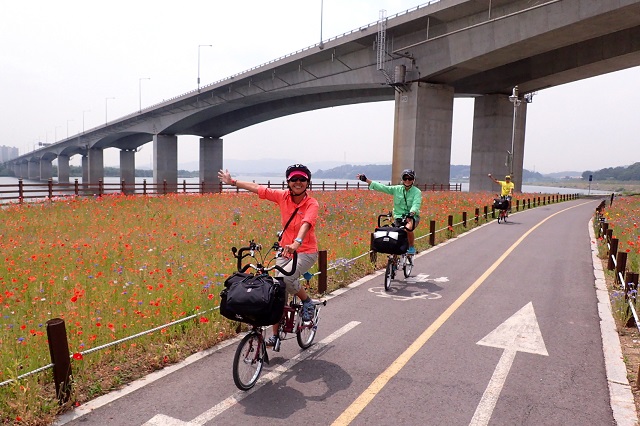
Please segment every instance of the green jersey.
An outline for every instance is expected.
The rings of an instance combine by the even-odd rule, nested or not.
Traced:
[[[399,218],[404,214],[408,214],[412,212],[419,218],[419,214],[422,200],[422,191],[415,186],[412,186],[406,191],[404,184],[388,186],[375,181],[372,181],[368,188],[373,190],[393,195],[394,199],[393,213],[395,219]]]

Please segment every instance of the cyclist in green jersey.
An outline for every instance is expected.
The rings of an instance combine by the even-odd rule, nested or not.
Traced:
[[[415,178],[415,172],[410,169],[405,169],[402,173],[402,184],[398,185],[385,185],[367,178],[364,174],[356,174],[358,179],[368,184],[370,189],[389,194],[394,195],[394,201],[393,214],[396,222],[394,226],[400,226],[400,222],[403,215],[408,215],[406,227],[409,246],[407,253],[411,255],[416,254],[416,250],[414,245],[415,237],[413,232],[418,226],[420,219],[419,215],[422,199],[422,194],[420,189],[414,186]]]

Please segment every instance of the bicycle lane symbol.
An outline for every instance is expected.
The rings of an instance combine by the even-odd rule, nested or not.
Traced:
[[[434,300],[442,297],[439,293],[426,290],[419,290],[410,292],[408,296],[397,294],[401,291],[407,293],[406,289],[399,288],[392,286],[389,291],[385,291],[384,287],[372,287],[367,290],[377,296],[384,298],[390,298],[395,301],[420,300],[418,299],[427,300]],[[415,276],[404,279],[405,284],[414,284],[422,282],[443,283],[450,281],[447,277],[441,277],[429,279],[429,274],[419,274]]]

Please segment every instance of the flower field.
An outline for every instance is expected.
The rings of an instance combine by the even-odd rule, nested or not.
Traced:
[[[623,251],[627,253],[627,269],[636,273],[640,272],[640,197],[636,196],[617,197],[611,207],[607,207],[604,213],[606,220],[614,231],[612,237],[619,240],[618,247],[618,251]]]
[[[3,266],[0,271],[0,383],[12,379],[50,363],[45,322],[54,318],[64,318],[72,362],[74,386],[73,402],[82,402],[108,391],[142,374],[178,360],[234,334],[234,325],[212,310],[219,302],[219,294],[224,280],[236,267],[230,248],[243,246],[251,239],[268,246],[277,239],[276,233],[280,228],[277,206],[252,194],[223,193],[207,195],[172,195],[157,197],[113,195],[96,198],[76,198],[26,205],[10,205],[2,210],[3,219],[0,231],[0,250]],[[328,276],[330,291],[374,270],[367,256],[356,262],[352,259],[369,251],[369,234],[376,225],[377,215],[387,212],[392,204],[391,196],[371,191],[315,192],[321,207],[316,231],[321,250],[327,250],[330,269]],[[38,424],[57,410],[50,370],[0,387],[0,421],[4,423]],[[492,204],[493,195],[488,193],[424,192],[418,238],[429,233],[429,220],[436,220],[437,229],[447,228],[447,215],[454,214],[454,223],[461,222],[461,213],[467,211],[469,227],[473,225],[474,210]],[[637,224],[623,223],[624,211],[619,211],[620,224],[614,225],[630,236],[629,249],[639,253]],[[158,327],[155,332],[92,353],[91,349]],[[203,315],[177,326],[161,327],[171,322],[199,312]],[[417,240],[417,249],[428,247],[428,238]],[[457,227],[438,239],[449,237],[461,229]],[[632,217],[640,217],[637,203]]]

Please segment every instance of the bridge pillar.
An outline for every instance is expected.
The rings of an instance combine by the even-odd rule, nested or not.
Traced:
[[[513,130],[514,108],[507,95],[487,95],[475,98],[471,161],[469,192],[484,191],[496,192],[500,188],[486,175],[490,173],[498,180],[504,180],[505,175],[510,173],[508,165],[508,153],[511,149]],[[514,182],[516,191],[521,191],[524,150],[524,138],[526,119],[527,103],[523,102],[519,105],[517,112],[514,143],[514,160],[512,181]]]
[[[168,192],[177,192],[177,135],[156,134],[153,138],[153,172],[154,182],[157,186],[159,192],[162,192],[162,184],[166,179]]]
[[[28,168],[29,162],[27,161],[21,164],[20,165],[20,178],[24,179],[28,179],[29,177]]]
[[[29,160],[27,168],[27,176],[29,180],[39,180],[40,175],[39,164],[39,160]]]
[[[205,138],[200,138],[199,172],[199,178],[200,182],[205,182],[204,192],[219,192],[220,186],[215,184],[220,182],[216,173],[223,168],[223,139]]]
[[[89,182],[89,169],[88,152],[86,152],[82,154],[81,164],[82,166],[82,182],[85,187]]]
[[[99,181],[104,179],[103,149],[99,148],[90,148],[88,151],[88,180],[91,185],[98,185]]]
[[[70,167],[69,162],[70,158],[66,155],[59,155],[57,163],[58,169],[58,183],[69,183]]]
[[[53,177],[52,170],[52,164],[50,160],[41,159],[40,161],[39,168],[39,176],[40,180],[48,180],[52,178]]]
[[[391,179],[392,183],[399,183],[403,169],[412,169],[416,172],[418,184],[444,184],[449,186],[454,89],[448,86],[422,83],[413,83],[408,92],[395,93],[395,110],[392,173]]]
[[[120,179],[125,182],[126,188],[130,188],[130,190],[126,190],[127,193],[134,193],[135,183],[135,150],[122,149],[120,152]]]

